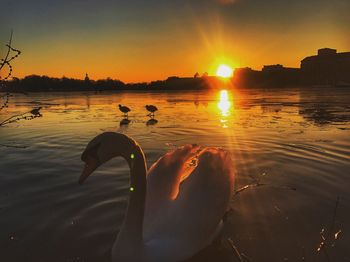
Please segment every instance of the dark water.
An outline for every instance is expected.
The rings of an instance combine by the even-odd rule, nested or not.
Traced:
[[[89,140],[103,131],[116,131],[125,133],[135,138],[143,147],[149,165],[174,147],[188,143],[224,147],[232,153],[237,174],[236,189],[258,181],[268,185],[249,188],[232,198],[232,208],[223,232],[224,238],[231,238],[238,250],[249,258],[241,261],[350,261],[350,89],[315,89],[307,90],[290,89],[281,91],[276,90],[216,91],[205,93],[188,92],[184,93],[90,93],[16,95],[12,97],[10,107],[0,113],[1,120],[14,113],[23,112],[36,106],[42,106],[43,117],[28,121],[23,121],[0,127],[0,226],[0,261],[43,261],[106,261],[111,246],[120,228],[126,206],[128,193],[128,168],[122,159],[116,159],[103,167],[82,186],[76,184],[82,168],[80,155]],[[117,108],[119,102],[132,108],[129,125],[119,125],[123,118]],[[154,104],[159,108],[154,121],[150,121],[144,108],[145,104]],[[325,249],[320,252],[315,251],[321,242],[320,233],[323,228],[328,241]],[[205,256],[207,262],[225,259],[212,252]],[[340,198],[335,217],[334,212],[338,196]],[[339,238],[334,241],[334,236],[340,229]],[[227,261],[240,261],[232,257]]]

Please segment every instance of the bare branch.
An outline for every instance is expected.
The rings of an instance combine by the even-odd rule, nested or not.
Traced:
[[[0,74],[0,76],[0,92],[2,88],[4,88],[5,81],[9,79],[12,75],[13,70],[12,66],[10,62],[17,58],[21,53],[22,52],[12,47],[13,31],[14,30],[11,30],[11,34],[7,46],[7,50],[6,54],[4,58],[0,59],[0,73],[4,68],[6,65],[8,68],[8,72],[7,74],[3,79]],[[0,111],[9,106],[8,105],[10,96],[9,92],[7,92],[3,95],[2,95],[0,99],[2,99],[0,107]],[[15,52],[15,53],[11,58],[10,56],[11,52]]]
[[[8,60],[9,55],[11,51],[11,47],[13,34],[13,30],[11,30],[11,34],[10,37],[9,42],[6,46],[8,47],[7,53],[4,59],[0,60],[3,62],[0,65],[0,72],[1,70],[7,62]]]
[[[6,44],[7,50],[6,54],[4,58],[0,59],[0,73],[4,68],[5,66],[8,67],[8,73],[2,78],[0,75],[0,88],[3,88],[4,86],[4,81],[8,79],[12,76],[13,68],[10,62],[17,58],[21,53],[21,51],[12,47],[13,32],[11,29],[11,33],[9,41],[7,45]],[[11,52],[15,52],[15,53],[11,58],[10,56]]]
[[[0,126],[3,126],[12,123],[22,120],[31,120],[35,118],[40,117],[42,116],[40,112],[40,111],[42,107],[37,107],[39,108],[35,108],[28,112],[23,113],[16,115],[14,115],[8,118],[0,123]]]

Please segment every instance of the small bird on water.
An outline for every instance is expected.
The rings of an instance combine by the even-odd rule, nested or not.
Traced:
[[[128,117],[128,112],[129,112],[132,110],[126,106],[124,106],[120,104],[119,105],[119,110],[124,113],[124,117],[128,118],[126,117]]]
[[[31,114],[37,116],[41,115],[40,111],[42,107],[37,107],[39,108],[35,108],[30,111]]]
[[[159,109],[155,106],[153,105],[147,105],[145,106],[146,108],[150,113],[149,116],[152,117],[154,117],[154,113]]]

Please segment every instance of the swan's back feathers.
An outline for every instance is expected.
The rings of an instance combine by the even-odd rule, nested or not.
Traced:
[[[204,247],[208,244],[208,240],[212,239],[221,220],[228,207],[233,190],[234,174],[232,160],[226,151],[216,148],[201,148],[195,145],[187,145],[178,149],[168,153],[157,161],[150,169],[147,178],[147,192],[144,225],[144,240],[161,238],[170,238],[169,242],[180,244],[188,249],[188,253],[195,252]]]
[[[234,174],[232,164],[232,160],[226,152],[220,149],[214,148],[206,148],[199,154],[198,165],[187,179],[180,185],[179,194],[175,202],[178,210],[186,211],[190,215],[184,224],[185,230],[190,231],[196,237],[204,237],[209,235],[213,232],[227,210],[233,190],[233,184]]]
[[[200,150],[199,146],[195,145],[186,145],[175,150],[167,153],[152,165],[148,172],[147,177],[147,185],[150,189],[149,194],[146,196],[152,199],[151,203],[158,203],[164,200],[171,200],[175,199],[178,193],[179,186],[182,181],[188,176],[191,170],[191,166],[185,164],[191,159],[195,157],[196,153]]]

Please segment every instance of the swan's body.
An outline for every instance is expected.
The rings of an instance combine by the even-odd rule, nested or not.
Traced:
[[[131,110],[129,107],[121,105],[120,103],[118,106],[120,111],[123,113],[124,113],[124,117],[128,117],[128,112],[132,111]]]
[[[201,148],[196,145],[187,145],[166,154],[151,166],[148,172],[142,150],[134,140],[122,134],[109,132],[99,135],[90,142],[82,156],[82,160],[87,163],[79,181],[81,184],[97,167],[115,156],[123,156],[127,161],[131,170],[130,191],[129,203],[124,222],[112,249],[112,261],[182,261],[192,256],[205,247],[210,244],[220,230],[222,224],[221,220],[228,207],[229,201],[233,191],[234,174],[230,157],[224,150],[213,148]]]

